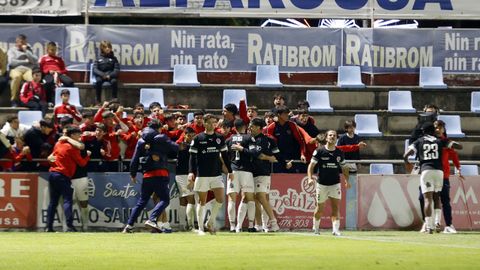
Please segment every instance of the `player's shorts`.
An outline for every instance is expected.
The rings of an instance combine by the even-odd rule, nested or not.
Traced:
[[[89,196],[88,193],[88,183],[89,181],[87,177],[83,177],[79,178],[73,179],[71,180],[72,186],[73,190],[74,188],[73,198],[79,201],[88,201]]]
[[[197,177],[194,184],[194,191],[199,192],[206,192],[212,189],[219,188],[224,188],[224,185],[223,178],[220,174],[219,176],[207,177]]]
[[[192,190],[187,187],[188,183],[188,175],[176,175],[175,178],[177,184],[178,190],[179,188],[180,197],[184,197],[192,195],[194,195],[194,194],[193,190]]]
[[[443,184],[443,171],[441,170],[437,170],[431,169],[433,170],[426,170],[422,171],[420,178],[420,184],[422,193],[431,192],[439,192],[442,190]]]
[[[341,188],[341,184],[340,183],[333,185],[322,185],[317,183],[316,185],[316,189],[317,203],[323,203],[329,198],[339,199],[340,200],[342,196]]]
[[[254,177],[254,182],[255,186],[254,189],[255,193],[261,193],[259,192],[269,193],[270,191],[271,177],[269,176],[256,176],[258,177]]]
[[[227,183],[227,194],[235,193],[239,193],[240,191],[252,193],[254,192],[254,180],[253,175],[251,172],[243,171],[233,171],[233,177],[234,177],[233,181],[228,180]]]

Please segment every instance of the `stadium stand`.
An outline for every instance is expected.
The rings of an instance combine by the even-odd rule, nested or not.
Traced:
[[[361,75],[361,70],[359,66],[339,66],[338,69],[338,78],[337,85],[342,88],[365,88],[365,84],[363,82],[362,84]]]
[[[412,107],[412,99],[411,92],[409,91],[389,91],[388,96],[388,111],[390,112],[407,113],[413,113],[417,111]]]
[[[256,85],[259,87],[281,87],[284,85],[280,82],[279,73],[279,67],[275,65],[257,65],[256,70]]]
[[[160,103],[163,109],[164,108],[165,108],[164,96],[163,89],[161,88],[141,88],[140,91],[140,98],[139,102],[145,106],[148,107],[151,103],[155,101]]]
[[[223,99],[222,108],[227,104],[232,103],[236,105],[238,108],[239,104],[240,99],[244,99],[246,104],[248,104],[247,101],[247,97],[245,89],[224,89],[223,92]]]
[[[462,173],[463,176],[470,176],[479,175],[478,167],[477,165],[467,164],[462,164],[460,167],[460,169]],[[455,170],[455,174],[458,174],[458,171],[456,167]]]
[[[200,86],[200,82],[198,81],[197,74],[197,69],[196,65],[175,65],[174,67],[174,71],[173,84],[177,86],[184,86],[193,87]]]
[[[309,103],[310,107],[307,109],[311,112],[333,112],[333,108],[331,107],[330,102],[329,92],[326,90],[307,90],[306,95],[306,99]]]
[[[471,111],[475,113],[480,113],[480,92],[476,91],[473,91],[471,94]]]
[[[55,90],[55,106],[59,105],[62,103],[61,96],[60,94],[63,89],[67,89],[71,92],[70,93],[69,103],[73,105],[78,109],[82,109],[84,107],[81,105],[80,98],[79,87],[69,87],[71,88],[63,87],[57,87]]]
[[[38,123],[42,118],[42,112],[40,111],[19,111],[18,113],[18,117],[20,124],[23,124],[27,126],[31,126],[35,123]]]
[[[369,137],[382,136],[382,131],[381,133],[378,129],[378,116],[375,114],[355,114],[355,118],[354,119],[357,125],[356,132],[357,135],[362,136]]]
[[[448,85],[444,83],[443,79],[443,75],[442,68],[440,67],[420,67],[419,84],[420,87],[429,89],[447,89]]]
[[[370,174],[394,174],[393,165],[394,164],[388,163],[373,163],[371,164],[370,165]]]
[[[462,132],[461,125],[461,120],[459,115],[440,115],[439,114],[438,119],[444,121],[445,123],[448,136],[454,138],[461,138],[465,137],[465,133]]]

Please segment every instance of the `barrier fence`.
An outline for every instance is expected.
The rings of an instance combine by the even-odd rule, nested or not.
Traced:
[[[366,175],[360,174],[351,176],[352,189],[344,190],[341,208],[341,228],[365,230],[388,229],[405,230],[416,229],[421,225],[418,202],[419,175]],[[45,227],[46,211],[48,204],[48,173],[0,173],[0,228],[14,228],[41,229]],[[131,184],[128,173],[89,173],[89,225],[93,230],[118,229],[124,225],[139,196],[140,184]],[[270,200],[282,230],[294,230],[311,229],[313,212],[315,207],[315,189],[307,185],[307,180],[305,174],[272,174]],[[467,176],[463,183],[455,176],[450,177],[454,226],[462,230],[480,229],[480,206],[478,202],[478,194],[480,194],[480,176]],[[168,210],[168,216],[173,227],[179,228],[185,223],[179,219],[179,198],[174,182],[174,174],[171,174],[171,203]],[[137,222],[141,227],[153,205],[149,204]],[[326,209],[321,227],[330,227],[329,215],[330,210]],[[225,210],[217,217],[217,226],[222,227],[225,223]],[[80,219],[78,209],[74,206],[74,224],[79,225]],[[56,216],[56,225],[60,226],[60,219]]]

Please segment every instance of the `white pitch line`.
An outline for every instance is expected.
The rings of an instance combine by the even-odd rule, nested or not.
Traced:
[[[325,233],[318,235],[311,233],[304,233],[286,232],[286,234],[297,235],[316,237],[329,237],[333,238],[346,239],[364,241],[368,241],[388,243],[399,243],[419,245],[426,246],[445,247],[450,248],[454,248],[471,249],[480,250],[480,247],[471,246],[455,245],[444,244],[430,243],[420,242],[408,241],[389,239],[383,239],[366,237],[344,236],[346,235],[338,236],[333,236],[329,233]]]

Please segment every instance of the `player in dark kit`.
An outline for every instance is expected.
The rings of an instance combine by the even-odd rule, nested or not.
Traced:
[[[209,190],[213,191],[215,198],[213,205],[211,214],[207,223],[207,229],[211,234],[215,234],[215,226],[214,222],[224,200],[224,185],[222,175],[222,162],[220,159],[221,157],[228,171],[227,178],[231,181],[233,177],[230,161],[228,157],[228,150],[224,140],[223,136],[219,135],[214,132],[218,119],[213,115],[207,113],[204,117],[205,132],[198,134],[193,140],[190,149],[189,169],[188,180],[194,182],[194,191],[198,194],[197,217],[199,228],[198,235],[204,235],[204,217],[207,194]]]
[[[434,202],[438,205],[439,203],[439,192],[442,192],[443,180],[442,149],[445,147],[457,149],[462,149],[461,145],[453,141],[441,140],[435,137],[435,128],[432,122],[427,122],[422,125],[423,136],[411,144],[404,155],[404,160],[407,165],[408,161],[408,156],[416,152],[420,162],[420,170],[421,174],[420,179],[420,187],[425,199],[425,205],[424,209],[425,213],[426,232],[432,234],[435,227],[434,220],[432,217]]]
[[[318,170],[319,170],[316,189],[317,205],[314,216],[314,230],[315,234],[319,234],[320,221],[323,214],[324,206],[327,199],[330,199],[332,211],[331,217],[332,227],[332,234],[335,236],[340,236],[339,227],[340,227],[339,210],[339,203],[341,199],[341,194],[340,173],[344,174],[346,188],[350,188],[350,185],[348,181],[349,175],[349,169],[345,161],[344,155],[342,151],[338,149],[335,145],[337,138],[337,133],[333,130],[327,131],[325,136],[326,140],[326,144],[315,150],[307,171],[307,175],[309,180],[309,185],[313,185],[315,182],[313,175],[315,167],[318,163]]]
[[[153,192],[158,196],[160,200],[155,206],[149,218],[144,224],[161,232],[161,228],[156,223],[157,218],[165,209],[169,204],[170,200],[169,193],[169,181],[168,160],[168,155],[176,155],[179,149],[177,144],[173,142],[164,134],[159,134],[162,127],[161,122],[157,119],[152,119],[149,123],[148,127],[143,130],[141,139],[137,143],[134,155],[130,164],[130,174],[132,183],[136,183],[136,176],[140,163],[142,164],[143,178],[140,197],[122,233],[129,233],[133,232],[133,227],[134,223],[150,199]]]

